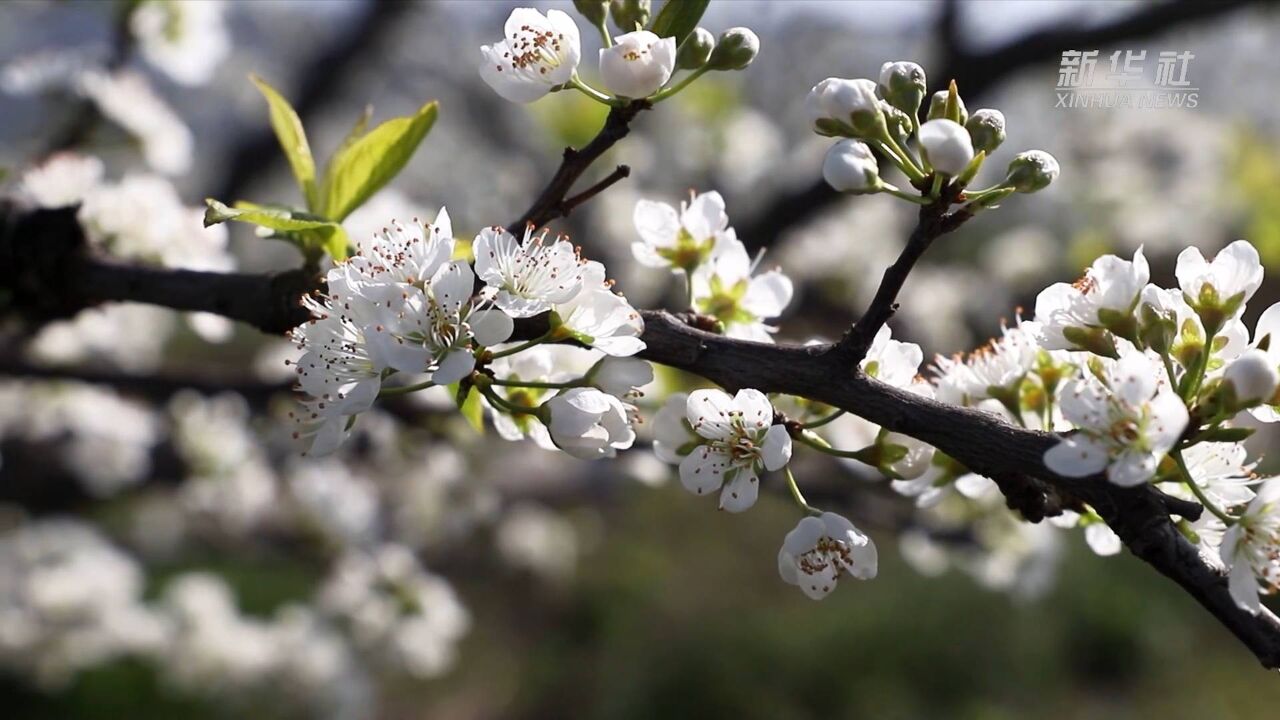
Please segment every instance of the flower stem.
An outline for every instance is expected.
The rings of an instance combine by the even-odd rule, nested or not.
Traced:
[[[533,339],[516,346],[492,354],[489,359],[496,359],[516,354],[530,348],[548,341],[551,337],[551,333],[547,333],[542,336]]]
[[[917,182],[925,177],[923,172],[918,169],[915,164],[886,133],[886,139],[872,139],[868,141],[876,144],[912,182]]]
[[[384,387],[379,390],[378,397],[396,396],[410,393],[433,387],[437,384],[433,381],[425,381],[420,383],[405,386],[389,387]]]
[[[487,400],[496,407],[511,414],[529,414],[541,417],[540,408],[517,405],[503,398],[493,390],[490,384],[486,382],[484,383],[477,383],[476,387]]]
[[[1235,519],[1214,504],[1202,490],[1191,475],[1182,456],[1181,451],[1176,450],[1170,453],[1182,476],[1182,481],[1191,491],[1205,508],[1229,526],[1235,524]]]
[[[656,103],[674,95],[682,90],[697,79],[702,75],[709,71],[709,67],[705,66],[690,73],[684,78],[677,83],[656,93],[649,98],[650,102]]]
[[[792,498],[801,509],[806,513],[812,515],[820,515],[822,511],[808,504],[797,484],[790,467],[789,466],[784,469],[785,475]]]
[[[601,35],[603,44],[605,48],[609,48],[613,46],[613,40],[608,30],[607,21],[602,17],[601,22],[596,26]]]
[[[928,205],[933,201],[928,198],[912,194],[902,190],[891,184],[886,183],[882,183],[880,187],[881,191],[910,202],[921,205]]]
[[[801,427],[808,430],[824,426],[832,422],[847,413],[842,409],[820,419],[807,423],[803,423]]]
[[[854,451],[840,450],[836,449],[819,440],[814,436],[810,437],[811,433],[806,432],[799,435],[795,439],[808,446],[823,453],[837,457],[848,458],[858,460],[869,465],[876,465],[868,456],[868,450],[875,448],[873,447]]]
[[[507,387],[519,387],[543,389],[566,389],[578,387],[583,387],[585,383],[583,377],[577,380],[565,382],[550,382],[496,379],[490,379],[489,384]]]
[[[576,73],[569,79],[569,84],[593,99],[611,107],[615,107],[621,105],[621,101],[591,87],[581,80]]]

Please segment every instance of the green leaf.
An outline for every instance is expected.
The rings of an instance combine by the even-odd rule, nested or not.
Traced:
[[[711,0],[667,0],[652,25],[652,31],[660,37],[674,37],[678,46],[696,27]]]
[[[461,381],[447,386],[449,392],[454,398],[463,416],[472,428],[483,434],[484,430],[483,416],[484,411],[481,393],[472,385],[468,383],[464,397]]]
[[[309,258],[323,252],[338,260],[346,259],[349,240],[344,229],[337,223],[286,208],[270,207],[239,201],[235,209],[209,197],[204,220],[205,227],[229,221],[245,222],[274,231],[271,237],[295,243]]]
[[[422,106],[416,114],[387,121],[340,149],[331,160],[324,181],[320,214],[337,221],[342,220],[398,174],[403,168],[434,123],[439,105],[433,101]]]
[[[290,164],[293,173],[302,191],[308,208],[314,212],[317,207],[318,196],[317,191],[315,165],[302,123],[293,108],[283,96],[266,82],[254,74],[249,77],[268,102],[271,124],[283,151]]]
[[[229,207],[215,199],[206,198],[207,208],[204,219],[205,227],[229,221],[245,222],[283,232],[293,232],[335,226],[333,222],[319,218],[312,217],[283,208],[267,207],[244,202],[238,203],[236,208]]]
[[[334,154],[330,159],[329,166],[332,165],[334,158],[340,155],[358,140],[365,135],[368,124],[371,119],[373,111],[372,105],[366,105],[361,114],[354,125],[345,137]],[[328,165],[326,168],[326,177],[330,172]]]

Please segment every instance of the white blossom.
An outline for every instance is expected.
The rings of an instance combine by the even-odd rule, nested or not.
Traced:
[[[476,238],[473,249],[475,257],[475,272],[487,285],[483,291],[499,308],[514,318],[529,317],[552,309],[555,304],[568,302],[577,296],[584,286],[584,263],[572,245],[565,239],[557,239],[548,245],[545,232],[535,235],[531,227],[526,229],[523,242],[502,228],[495,226],[484,229]]]
[[[597,363],[589,375],[592,385],[606,393],[622,399],[634,398],[640,394],[640,388],[652,382],[654,378],[653,368],[648,362],[630,357],[617,357],[607,356]]]
[[[786,583],[798,586],[810,599],[820,600],[834,590],[840,578],[846,574],[858,580],[874,579],[878,570],[878,555],[874,542],[845,518],[834,513],[824,512],[819,517],[805,517],[786,536],[778,556],[779,574]]]
[[[631,243],[632,252],[636,260],[645,266],[691,272],[711,257],[724,242],[737,239],[725,210],[725,203],[719,193],[714,191],[696,195],[688,202],[682,202],[679,211],[668,204],[641,199],[636,204],[632,220],[641,240]]]
[[[1276,364],[1265,352],[1255,349],[1250,349],[1228,364],[1223,374],[1223,385],[1230,385],[1238,402],[1248,404],[1272,400],[1280,380]]]
[[[857,140],[845,139],[832,146],[828,151],[823,161],[822,174],[827,183],[837,191],[855,193],[865,191],[873,191],[879,188],[878,163],[866,144]]]
[[[616,37],[612,47],[602,48],[599,53],[600,71],[605,87],[618,96],[628,98],[644,98],[656,92],[667,83],[675,69],[676,47],[675,37],[659,37],[648,30],[638,30]]]
[[[1189,303],[1198,308],[1208,299],[1207,294],[1212,287],[1213,304],[1232,302],[1233,315],[1241,310],[1261,284],[1264,272],[1256,249],[1247,241],[1239,240],[1230,244],[1218,253],[1211,262],[1206,261],[1198,248],[1188,247],[1179,254],[1175,273],[1180,286]]]
[[[881,112],[876,90],[876,83],[868,79],[846,79],[830,77],[820,82],[811,89],[804,102],[804,109],[810,122],[818,132],[823,131],[818,126],[819,121],[828,121],[842,124],[847,126],[852,124],[854,115],[862,116]]]
[[[1094,261],[1084,277],[1072,284],[1056,283],[1040,293],[1036,300],[1035,321],[1041,324],[1041,344],[1047,350],[1065,350],[1084,349],[1078,341],[1083,339],[1076,331],[1103,328],[1114,318],[1126,318],[1131,316],[1140,295],[1150,278],[1150,269],[1140,247],[1130,262],[1111,255],[1106,255]]]
[[[924,355],[917,344],[897,341],[891,338],[891,330],[888,325],[884,325],[878,331],[864,358],[860,363],[860,369],[866,374],[890,385],[901,388],[906,388],[912,384]]]
[[[630,448],[636,438],[630,423],[626,407],[618,398],[593,388],[572,388],[544,403],[549,415],[547,423],[551,438],[557,447],[575,457],[586,459],[610,458],[616,456],[618,450]]]
[[[1045,454],[1045,462],[1050,470],[1067,477],[1082,477],[1105,471],[1110,482],[1123,486],[1139,485],[1151,479],[1164,455],[1172,449],[1188,423],[1188,411],[1182,400],[1170,387],[1159,362],[1139,351],[1131,350],[1105,368],[1102,380],[1092,374],[1074,379],[1063,391],[1061,399],[1062,410],[1067,420],[1075,424],[1079,432],[1065,437]]]
[[[755,504],[759,489],[758,475],[762,470],[775,471],[789,463],[792,450],[791,438],[783,425],[773,425],[773,407],[763,393],[753,389],[742,389],[733,397],[720,390],[704,389],[691,393],[686,404],[686,418],[690,427],[700,438],[699,444],[680,461],[680,477],[685,489],[701,496],[721,489],[720,508],[733,512],[743,512]]]
[[[779,270],[771,270],[753,275],[753,266],[742,243],[734,239],[725,239],[722,250],[692,275],[693,305],[698,311],[711,316],[723,323],[727,336],[772,343],[773,327],[765,324],[764,320],[780,315],[792,299],[793,289],[791,280]]]
[[[1221,544],[1221,557],[1229,572],[1229,591],[1239,607],[1256,614],[1262,610],[1258,592],[1271,594],[1280,590],[1280,479],[1272,478],[1261,485],[1255,497],[1235,523],[1227,529]]]
[[[654,436],[653,447],[656,456],[664,462],[677,465],[701,442],[702,437],[694,432],[687,418],[688,393],[678,392],[669,395],[662,406],[653,417],[652,422]]]
[[[612,291],[612,282],[606,280],[604,267],[600,262],[588,261],[581,269],[581,290],[569,301],[554,305],[553,309],[562,326],[582,342],[609,355],[620,357],[634,355],[645,348],[645,344],[640,338],[645,325],[640,315],[623,296]]]
[[[925,157],[936,170],[947,175],[956,176],[963,172],[973,159],[974,151],[968,131],[961,125],[949,119],[939,118],[924,123],[919,129],[918,136]]]
[[[503,40],[494,45],[485,45],[480,48],[484,58],[480,66],[480,77],[503,98],[512,102],[529,103],[542,97],[554,87],[568,82],[575,73],[581,53],[578,27],[570,16],[559,10],[549,10],[546,15],[532,8],[517,8],[512,11],[505,24]]]

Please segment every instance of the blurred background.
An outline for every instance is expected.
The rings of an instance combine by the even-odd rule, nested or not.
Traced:
[[[289,342],[211,316],[116,304],[34,328],[7,317],[0,326],[0,707],[5,718],[684,718],[1238,718],[1274,716],[1280,685],[1191,599],[1127,554],[1097,558],[1077,531],[1017,522],[997,499],[955,497],[924,511],[858,468],[809,457],[797,470],[814,501],[849,515],[880,545],[881,573],[815,604],[778,580],[774,556],[796,517],[784,493],[767,493],[748,516],[730,516],[688,495],[642,442],[616,462],[587,463],[475,431],[445,397],[425,393],[378,407],[337,457],[309,460],[289,438]],[[738,236],[797,281],[780,340],[836,336],[865,305],[914,222],[910,208],[884,197],[838,198],[817,181],[827,141],[809,132],[800,103],[811,85],[828,76],[875,78],[885,60],[921,62],[935,87],[954,77],[969,108],[999,107],[1008,119],[1008,140],[986,171],[994,179],[1014,151],[1041,147],[1060,159],[1063,175],[1049,190],[984,215],[938,245],[906,285],[894,336],[920,343],[928,357],[975,348],[1052,282],[1074,279],[1098,254],[1146,249],[1156,281],[1171,280],[1174,256],[1190,244],[1210,252],[1241,236],[1257,245],[1270,272],[1246,322],[1280,298],[1280,109],[1272,92],[1280,65],[1280,13],[1268,2],[840,2],[716,0],[701,23],[714,32],[742,24],[760,34],[762,53],[745,73],[713,73],[647,114],[592,173],[629,163],[633,175],[557,224],[606,265],[636,307],[663,307],[681,294],[678,282],[629,261],[636,199],[679,201],[691,190],[722,192]],[[101,161],[103,252],[163,266],[264,271],[298,266],[297,251],[238,228],[201,228],[202,198],[299,203],[249,73],[265,77],[296,105],[319,157],[334,149],[368,104],[381,120],[439,99],[441,118],[402,176],[345,223],[352,238],[447,205],[459,237],[517,218],[556,168],[563,147],[589,141],[603,121],[603,107],[569,92],[523,107],[504,102],[478,79],[479,45],[496,41],[514,2],[325,0],[142,2],[13,0],[0,5],[0,158],[5,193],[22,193],[28,169],[69,152]],[[1147,89],[1161,51],[1190,52],[1186,76],[1198,95],[1195,107],[1056,107],[1063,50],[1099,50],[1096,73],[1108,71],[1113,53],[1144,53]],[[662,371],[641,405],[646,414],[693,379]],[[579,17],[588,82],[599,40]]]

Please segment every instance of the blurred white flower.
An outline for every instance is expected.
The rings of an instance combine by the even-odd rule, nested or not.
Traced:
[[[122,127],[141,142],[144,157],[148,165],[157,171],[170,176],[181,175],[189,172],[193,159],[194,139],[190,131],[180,118],[151,88],[143,76],[128,71],[111,74],[99,70],[84,73],[80,80],[80,91],[94,102],[105,117]]]
[[[68,207],[80,203],[102,180],[104,169],[102,161],[94,156],[84,156],[69,152],[54,154],[41,164],[25,170],[21,175],[19,194],[42,209]]]
[[[130,15],[130,29],[137,40],[142,56],[151,64],[178,82],[187,85],[204,85],[211,79],[217,67],[229,54],[231,47],[230,38],[223,19],[225,6],[221,0],[164,0],[139,3]]]

